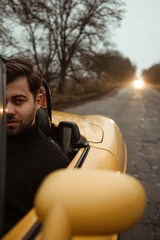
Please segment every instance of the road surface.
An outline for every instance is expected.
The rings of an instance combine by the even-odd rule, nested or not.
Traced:
[[[140,180],[146,189],[147,197],[147,206],[144,215],[138,223],[131,229],[120,235],[120,240],[160,240],[160,94],[157,90],[146,87],[143,89],[134,89],[131,87],[125,87],[109,95],[104,96],[98,100],[89,102],[82,105],[66,109],[63,109],[63,111],[85,115],[86,114],[100,114],[105,115],[113,119],[118,125],[121,130],[127,145],[128,155],[128,161],[127,172]]]

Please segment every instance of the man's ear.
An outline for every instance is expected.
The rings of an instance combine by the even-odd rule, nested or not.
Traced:
[[[42,94],[38,94],[36,98],[36,110],[37,110],[41,107],[43,102],[43,98]]]

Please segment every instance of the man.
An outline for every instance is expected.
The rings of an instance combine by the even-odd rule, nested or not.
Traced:
[[[39,93],[42,82],[41,75],[34,70],[32,65],[28,60],[21,58],[11,58],[6,61],[7,77],[6,102],[7,108],[7,121],[6,125],[7,129],[7,154],[6,177],[5,225],[4,234],[19,221],[33,206],[33,201],[36,190],[45,176],[50,172],[57,169],[67,167],[69,163],[67,158],[56,145],[51,142],[39,128],[36,118],[36,113],[42,104],[42,95]]]

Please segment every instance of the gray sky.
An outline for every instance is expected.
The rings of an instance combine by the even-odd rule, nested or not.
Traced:
[[[138,70],[137,72],[139,76],[142,69],[150,67],[152,64],[160,62],[160,0],[123,0],[126,4],[126,12],[120,28],[116,30],[112,39],[117,45],[117,49],[125,56],[129,57],[134,64],[136,64]]]

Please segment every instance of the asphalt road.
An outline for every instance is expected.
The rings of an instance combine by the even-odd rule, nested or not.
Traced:
[[[109,95],[104,96],[98,100],[89,102],[82,105],[62,110],[84,115],[87,114],[100,114],[105,115],[113,119],[118,125],[123,135],[127,145],[128,155],[128,161],[127,172],[141,181],[146,190],[147,196],[147,204],[145,212],[143,216],[137,224],[131,229],[120,235],[120,240],[160,240],[160,94],[157,90],[146,87],[146,88],[139,90],[134,89],[131,87],[125,87]]]

